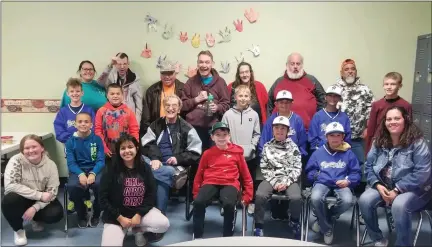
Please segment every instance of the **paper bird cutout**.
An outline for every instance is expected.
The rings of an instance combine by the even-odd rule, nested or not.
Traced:
[[[236,19],[238,20],[233,22],[233,23],[235,27],[235,28],[238,32],[242,32],[243,30],[243,24],[242,20]]]
[[[231,36],[231,32],[227,26],[224,31],[220,30],[219,35],[221,36],[222,40],[217,43],[225,43],[230,42],[232,37]]]
[[[242,52],[241,52],[239,57],[235,57],[235,58],[238,64],[239,63],[240,63],[244,61],[244,56]]]
[[[167,40],[172,38],[174,34],[173,29],[173,28],[172,24],[170,28],[168,28],[168,24],[165,24],[165,26],[164,30],[162,34],[162,37]]]
[[[191,67],[189,66],[187,70],[187,73],[184,75],[189,78],[194,77],[197,73],[197,68],[195,67]]]
[[[165,55],[162,59],[162,56],[159,56],[157,63],[156,68],[160,68],[163,62],[166,60],[167,56]]]
[[[155,31],[155,32],[157,31],[157,27],[156,26],[158,22],[158,20],[149,14],[147,14],[145,18],[145,20],[147,23],[148,27],[148,31]]]
[[[221,62],[221,64],[222,70],[218,71],[221,73],[228,74],[230,70],[230,64],[227,60],[225,63]]]
[[[200,44],[200,35],[195,33],[191,40],[191,43],[194,48],[199,48]]]
[[[260,54],[260,49],[258,45],[253,45],[252,43],[252,49],[248,49],[246,50],[252,52],[252,53],[254,57],[258,57]]]
[[[184,43],[188,40],[188,37],[187,32],[183,33],[184,32],[180,32],[180,40],[183,44]]]
[[[206,36],[206,40],[205,38],[208,47],[213,47],[215,44],[215,39],[211,33],[209,35],[207,32]]]
[[[254,11],[253,7],[252,9],[251,7],[249,13],[246,9],[244,15],[249,22],[251,23],[255,23],[257,20],[259,16],[259,13]]]
[[[148,44],[146,43],[145,49],[142,51],[141,56],[145,58],[151,58],[152,54],[152,50],[149,48],[148,49]]]

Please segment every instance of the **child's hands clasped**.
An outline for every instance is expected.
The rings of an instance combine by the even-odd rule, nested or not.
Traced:
[[[346,179],[342,180],[340,180],[336,181],[336,185],[341,188],[343,188],[348,187],[349,183],[350,182]]]
[[[286,184],[276,184],[274,188],[276,191],[280,192],[286,190],[287,188]]]

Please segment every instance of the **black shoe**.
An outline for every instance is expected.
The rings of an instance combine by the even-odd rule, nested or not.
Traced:
[[[78,222],[78,227],[81,228],[87,228],[88,224],[87,220],[81,219],[79,219]]]
[[[98,216],[96,219],[96,217],[92,217],[90,221],[90,227],[94,228],[98,226],[100,221]]]
[[[144,236],[146,237],[148,243],[153,243],[158,242],[163,239],[164,235],[164,233],[156,233],[146,232],[145,234],[144,232]]]

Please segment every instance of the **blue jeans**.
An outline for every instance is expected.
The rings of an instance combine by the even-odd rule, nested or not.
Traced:
[[[411,230],[412,226],[412,213],[423,209],[430,199],[430,195],[425,195],[421,197],[411,192],[407,192],[397,196],[394,200],[391,206],[391,211],[394,219],[396,234],[397,236],[395,245],[400,246],[412,246]],[[377,190],[373,188],[369,188],[360,196],[359,203],[359,207],[362,214],[371,240],[375,242],[384,238],[378,224],[378,217],[376,209],[380,206],[383,206],[385,202]]]
[[[362,181],[366,181],[366,177],[364,174],[364,168],[363,164],[365,163],[365,144],[364,139],[360,138],[356,138],[358,139],[352,139],[351,142],[351,150],[353,151],[357,158],[359,162],[359,165],[361,169],[362,173]]]
[[[316,183],[312,189],[311,196],[311,203],[314,209],[314,211],[318,219],[318,223],[320,227],[321,232],[324,234],[333,228],[333,222],[337,218],[351,207],[353,206],[353,196],[351,191],[348,187],[342,188],[330,188],[325,185],[318,183]],[[336,204],[329,209],[328,208],[326,202],[326,197],[330,195],[331,196],[333,195],[329,192],[333,192],[333,193],[337,200]]]
[[[89,195],[89,189],[92,189],[95,198],[93,204],[93,218],[99,218],[101,211],[99,201],[99,189],[101,177],[102,174],[96,175],[94,183],[89,186],[84,187],[80,184],[79,180],[78,175],[74,174],[70,174],[68,181],[68,188],[70,200],[74,202],[76,212],[79,219],[85,219],[86,215],[86,207],[83,202],[84,200],[88,199]]]

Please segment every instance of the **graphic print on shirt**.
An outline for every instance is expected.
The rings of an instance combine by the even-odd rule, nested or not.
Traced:
[[[92,161],[95,161],[97,157],[97,144],[95,143],[90,143],[90,149],[91,157]]]
[[[344,161],[340,160],[337,162],[328,162],[324,161],[320,163],[320,167],[323,169],[332,168],[344,168],[346,167],[346,163]]]
[[[326,127],[327,127],[326,123],[322,123],[320,126],[321,131],[324,132],[326,131]]]
[[[67,128],[74,127],[75,125],[75,120],[67,120]]]
[[[142,204],[145,192],[145,188],[143,180],[142,182],[139,178],[126,178],[124,181],[123,203],[124,206],[131,207],[136,207]]]

